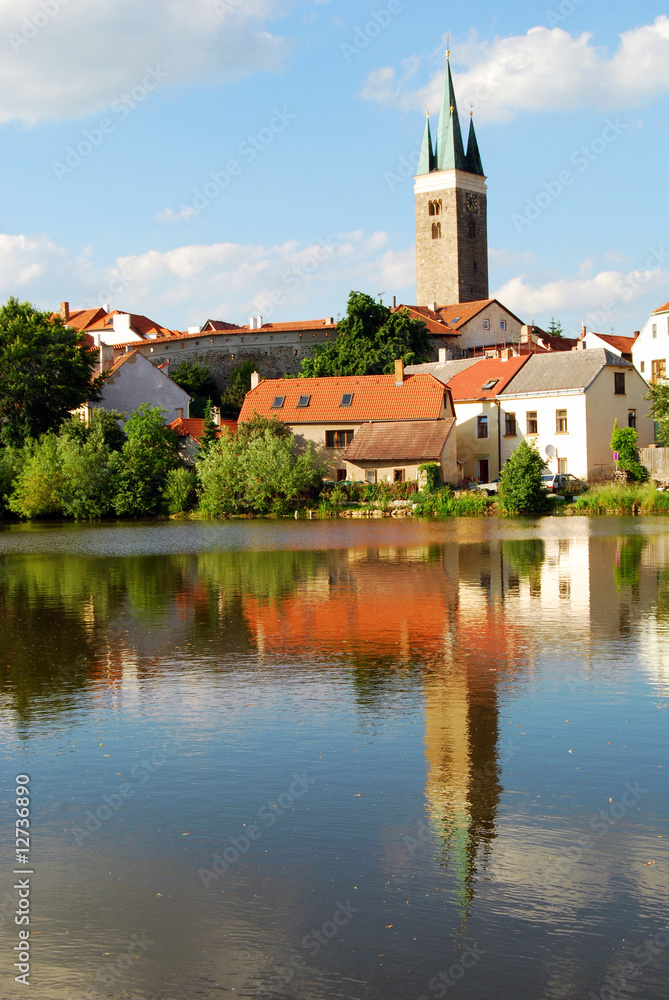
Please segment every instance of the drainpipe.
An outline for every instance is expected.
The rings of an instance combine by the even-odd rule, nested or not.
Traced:
[[[497,441],[498,463],[498,477],[501,472],[502,463],[501,462],[501,416],[500,401],[496,398],[495,403],[497,410]]]

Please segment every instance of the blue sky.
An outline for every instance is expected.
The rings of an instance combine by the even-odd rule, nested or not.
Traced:
[[[0,226],[0,300],[13,295],[47,309],[67,298],[73,308],[107,302],[117,309],[145,313],[168,327],[181,329],[214,318],[245,323],[253,313],[278,321],[342,314],[350,288],[412,303],[415,299],[412,164],[423,133],[425,106],[431,106],[436,127],[447,32],[461,119],[473,108],[488,189],[491,292],[522,317],[545,326],[554,315],[573,333],[584,316],[590,329],[627,334],[642,326],[650,310],[669,299],[667,136],[669,132],[669,20],[659,3],[610,0],[547,0],[507,4],[427,0],[171,0],[0,0],[0,158],[3,174]]]

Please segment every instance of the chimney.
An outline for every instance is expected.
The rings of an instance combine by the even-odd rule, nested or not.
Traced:
[[[256,329],[261,329],[263,325],[263,319],[262,315],[258,315],[256,318]]]
[[[439,363],[445,363],[447,360],[447,348],[439,348],[438,357],[439,355]]]
[[[582,323],[580,331],[580,340],[583,341],[586,335],[587,329],[585,324],[583,320]]]
[[[211,417],[213,424],[217,427],[221,427],[221,414],[220,407],[216,406],[211,406]]]
[[[251,372],[251,390],[256,389],[261,381],[260,376],[258,371]]]
[[[500,359],[507,362],[512,355],[512,351],[507,348],[500,351]]]
[[[430,304],[431,311],[436,312],[437,310],[437,303],[438,302],[434,301]]]
[[[250,317],[249,322],[249,328],[250,330],[254,330],[256,328],[255,323],[255,317]]]
[[[70,314],[69,306],[69,302],[65,301],[66,302],[61,302],[60,307],[60,315],[62,319],[66,322],[69,320]]]
[[[393,295],[393,309],[397,308],[396,307],[396,297],[397,296]]]
[[[108,303],[104,303],[101,307],[105,313],[109,313],[110,311],[110,304]]]
[[[175,410],[177,419],[183,419],[184,415],[184,408],[182,407],[176,407]]]
[[[401,359],[396,359],[395,362],[395,382],[396,386],[402,385],[404,382],[404,361]]]
[[[324,323],[326,326],[330,326],[334,325],[334,317],[330,316],[326,317]]]
[[[637,341],[635,340],[639,337],[640,331],[634,331],[633,337],[633,341]]]

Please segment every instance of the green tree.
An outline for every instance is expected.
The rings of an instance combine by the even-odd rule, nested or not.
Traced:
[[[74,409],[86,401],[98,399],[105,376],[93,376],[98,361],[97,353],[82,346],[83,335],[66,327],[59,317],[37,310],[30,304],[10,298],[0,311],[0,436],[5,443],[21,444],[27,439],[58,428]]]
[[[547,332],[550,336],[559,338],[563,337],[563,329],[560,320],[556,321],[554,317],[552,317]]]
[[[656,423],[656,437],[657,443],[665,447],[669,446],[669,384],[656,383],[648,385],[648,394],[643,398],[651,402],[649,417]]]
[[[638,461],[637,445],[638,435],[636,430],[630,427],[618,428],[617,418],[614,422],[611,444],[612,451],[618,453],[618,468],[626,472],[634,481],[644,481],[647,477],[647,471]]]
[[[547,494],[542,485],[542,476],[545,472],[544,460],[538,451],[523,439],[503,467],[500,474],[499,498],[502,509],[509,513],[542,513],[548,508]]]
[[[191,402],[189,408],[190,417],[204,417],[207,402],[215,402],[218,398],[218,393],[211,369],[208,365],[199,363],[191,363],[184,361],[174,367],[169,373],[171,380],[185,390],[191,397]]]
[[[222,409],[227,417],[231,419],[236,419],[242,407],[246,395],[251,389],[251,375],[255,369],[254,363],[247,359],[232,372],[229,389],[223,393],[221,397]]]
[[[218,428],[213,419],[211,401],[208,401],[205,409],[204,420],[203,433],[198,446],[197,459],[200,460],[218,438]]]
[[[156,514],[161,510],[163,493],[169,470],[179,467],[178,439],[175,433],[165,425],[163,418],[165,411],[161,408],[143,404],[131,416],[125,425],[127,440],[120,452],[114,453],[112,460],[115,476],[113,505],[117,515],[135,517]]]
[[[393,312],[364,293],[352,291],[349,296],[346,314],[338,324],[336,338],[330,342],[313,346],[310,355],[301,362],[300,377],[359,375],[393,373],[395,359],[403,359],[406,364],[417,364],[428,360],[431,349],[427,329],[423,321],[412,319],[406,310]]]

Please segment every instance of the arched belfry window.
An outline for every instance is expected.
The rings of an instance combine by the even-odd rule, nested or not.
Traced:
[[[441,215],[442,213],[442,201],[440,200],[434,203],[435,207],[435,215]]]
[[[434,217],[435,213],[435,205],[433,201],[429,201],[428,208],[429,206],[429,215]]]
[[[441,223],[432,223],[432,239],[437,239],[441,238],[442,233],[441,232]]]

